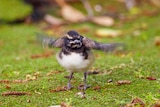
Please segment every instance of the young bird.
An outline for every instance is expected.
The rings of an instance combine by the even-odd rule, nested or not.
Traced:
[[[83,72],[84,74],[84,89],[88,88],[89,87],[86,82],[87,76],[87,72],[88,70],[92,65],[94,61],[94,56],[91,50],[93,49],[97,50],[101,50],[106,52],[116,50],[114,49],[118,47],[123,45],[120,43],[105,44],[94,41],[88,38],[82,36],[77,32],[73,30],[72,30],[70,31],[69,31],[63,36],[57,39],[55,39],[45,36],[40,36],[39,34],[38,38],[43,44],[43,46],[45,46],[61,48],[61,49],[57,54],[56,56],[57,60],[62,67],[63,67],[70,73],[68,82],[67,87],[69,89],[73,88],[71,84],[71,80],[73,76],[73,73],[78,72]]]

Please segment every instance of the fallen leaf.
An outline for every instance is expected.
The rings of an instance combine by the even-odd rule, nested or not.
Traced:
[[[52,54],[53,56],[53,52],[46,52],[41,54],[37,54],[31,55],[32,60],[33,59],[42,58],[46,58],[51,56]]]
[[[151,107],[160,107],[160,100],[156,101],[154,105]]]
[[[125,105],[125,107],[133,107],[137,105],[139,105],[139,107],[145,107],[145,106],[144,102],[140,99],[138,98],[136,98],[132,100],[131,103]]]
[[[20,83],[25,83],[29,81],[25,80],[0,80],[0,83],[8,84],[11,83],[15,83],[13,84]]]
[[[26,95],[32,95],[30,93],[26,92],[6,92],[2,93],[2,96],[8,96],[13,95],[17,96]]]
[[[64,102],[61,102],[61,107],[72,107],[72,106]]]
[[[67,91],[68,90],[66,86],[62,87],[57,87],[56,89],[50,90],[48,91],[52,92],[56,92]]]
[[[0,80],[0,83],[3,83],[8,84],[12,82],[9,80]]]
[[[27,83],[29,81],[25,80],[13,80],[12,83]]]
[[[90,71],[86,73],[89,75],[94,74],[99,74],[99,72],[97,71]]]
[[[71,76],[67,75],[63,77],[69,79],[70,77]],[[74,78],[74,76],[71,77]]]
[[[98,91],[102,88],[100,86],[96,86],[92,88],[94,89],[92,90],[98,90]]]
[[[7,84],[5,87],[7,89],[11,89],[11,86]]]
[[[127,80],[118,80],[117,83],[117,85],[130,84],[131,84],[131,81]]]
[[[99,25],[106,26],[112,26],[114,24],[114,20],[110,17],[106,16],[96,16],[98,17],[94,17],[90,20],[93,22]]]
[[[97,29],[96,31],[96,35],[100,37],[117,37],[122,35],[122,31],[118,30],[110,29],[106,29],[102,28],[104,29]]]
[[[40,75],[40,72],[35,72],[33,75],[37,77],[41,76]]]
[[[154,80],[158,80],[156,78],[152,77],[146,77],[146,79],[153,81]]]
[[[52,75],[61,73],[61,71],[55,70],[56,71],[51,71],[46,74],[46,76],[52,76]]]

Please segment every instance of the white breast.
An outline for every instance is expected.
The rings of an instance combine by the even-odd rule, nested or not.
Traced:
[[[94,61],[94,57],[92,53],[91,52],[88,54],[88,58],[86,59],[84,59],[84,55],[83,57],[81,52],[81,54],[79,53],[72,52],[71,54],[67,55],[66,55],[62,53],[62,58],[59,58],[59,54],[58,56],[59,52],[56,57],[58,62],[61,64],[59,65],[61,65],[69,71],[74,72],[84,72],[88,70],[93,63]]]

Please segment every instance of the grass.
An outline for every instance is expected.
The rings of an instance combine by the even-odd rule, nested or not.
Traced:
[[[46,58],[42,58],[32,59],[31,56],[41,53],[44,53],[44,51],[39,44],[35,41],[35,32],[39,32],[41,30],[35,25],[6,25],[0,26],[0,57],[0,80],[25,80],[27,76],[34,77],[37,72],[36,78],[38,79],[34,80],[34,79],[26,83],[8,83],[10,84],[0,83],[0,93],[15,91],[28,92],[32,95],[16,96],[0,96],[0,106],[7,107],[45,107],[53,105],[58,105],[62,102],[69,103],[76,107],[83,107],[81,106],[90,107],[116,107],[123,106],[131,102],[135,98],[139,98],[148,106],[153,105],[160,97],[160,59],[159,61],[160,54],[159,47],[154,45],[154,38],[160,34],[160,24],[156,22],[158,22],[160,18],[160,14],[155,17],[145,17],[143,16],[135,20],[131,23],[125,23],[117,28],[126,32],[123,37],[111,38],[99,38],[95,36],[93,31],[97,29],[103,27],[98,26],[88,23],[77,24],[73,25],[74,24],[69,25],[64,28],[65,30],[74,29],[80,31],[80,28],[90,28],[89,32],[85,33],[81,32],[89,37],[102,42],[117,41],[121,41],[125,42],[128,47],[126,51],[127,55],[106,54],[102,52],[95,51],[95,55],[98,56],[94,65],[94,68],[101,72],[106,72],[106,74],[102,73],[97,75],[89,75],[88,79],[88,83],[93,87],[86,90],[86,98],[84,99],[80,98],[74,95],[80,90],[74,89],[69,91],[55,92],[49,92],[49,90],[52,90],[59,86],[65,86],[68,80],[63,77],[68,74],[57,62],[54,56],[58,49],[53,49],[54,55]],[[76,88],[82,81],[82,73],[78,73],[73,76],[75,77],[72,82]],[[123,85],[117,86],[116,80],[130,80],[131,84],[127,85]],[[140,36],[133,36],[133,32],[136,30],[140,31]],[[153,77],[157,79],[156,81],[147,80],[146,77]],[[94,86],[99,86],[102,88],[99,90],[92,90]],[[141,29],[142,24],[146,24],[148,27],[145,29]],[[106,82],[110,79],[114,80],[111,84]],[[53,71],[50,76],[47,76],[48,73]],[[108,75],[108,71],[113,72]]]

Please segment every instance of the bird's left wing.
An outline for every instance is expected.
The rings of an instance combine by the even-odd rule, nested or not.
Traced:
[[[102,43],[94,41],[88,38],[84,37],[83,39],[83,43],[87,48],[91,49],[100,50],[106,52],[110,52],[118,50],[123,50],[125,48],[125,44],[123,43]]]
[[[36,33],[37,37],[37,40],[41,43],[44,48],[48,47],[52,48],[53,47],[61,48],[63,46],[64,42],[64,41],[63,37],[61,37],[57,39],[56,39],[52,37],[47,36],[49,35],[38,33]]]

